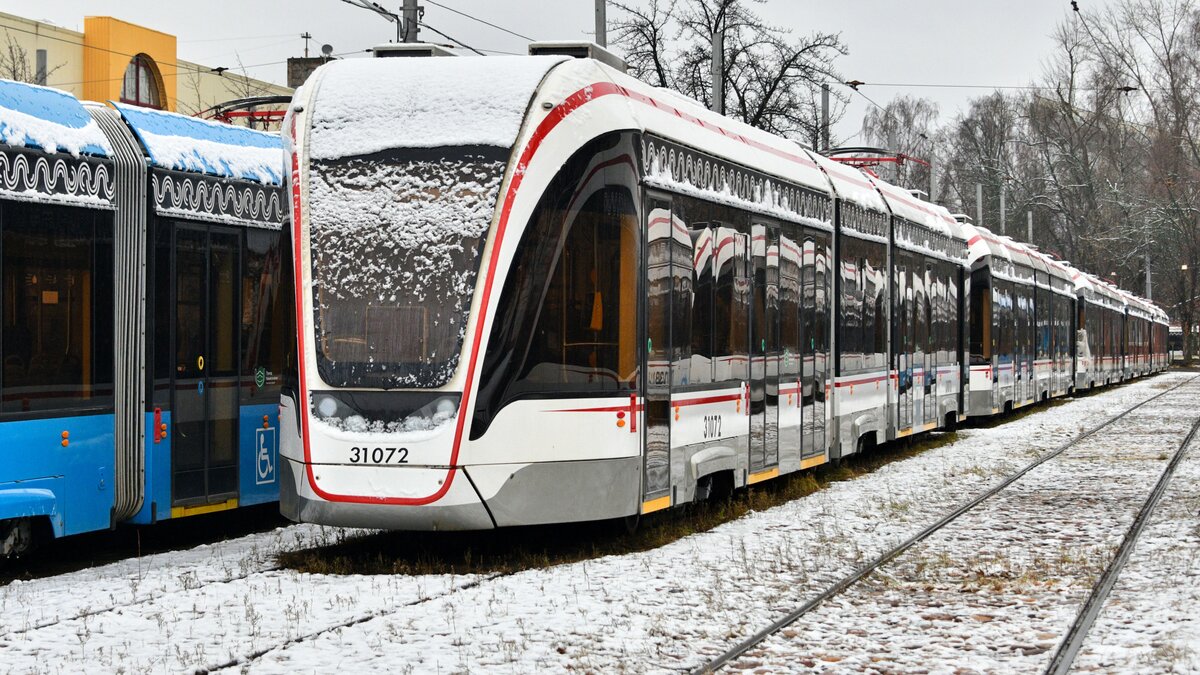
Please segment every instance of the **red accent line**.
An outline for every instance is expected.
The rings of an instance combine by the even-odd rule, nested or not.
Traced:
[[[740,392],[737,394],[721,395],[697,398],[690,399],[674,400],[671,403],[672,406],[682,407],[707,404],[722,402],[729,402],[738,401],[742,395]]]
[[[875,382],[880,382],[888,379],[890,375],[879,375],[881,376],[870,377],[844,381],[835,383],[835,387],[850,386],[860,384],[867,384]]]
[[[556,413],[573,413],[596,412],[628,412],[631,407],[627,405],[623,405],[619,406],[615,406],[596,408],[561,409],[545,411],[545,412]]]

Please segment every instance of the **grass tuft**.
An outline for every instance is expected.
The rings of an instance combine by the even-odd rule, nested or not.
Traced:
[[[277,557],[280,565],[305,573],[347,575],[352,574],[472,574],[507,573],[655,549],[691,535],[704,532],[753,512],[766,510],[812,494],[836,482],[854,479],[892,462],[906,459],[955,441],[954,433],[935,433],[881,447],[875,451],[837,463],[787,475],[740,490],[725,499],[686,505],[643,518],[639,530],[628,534],[619,521],[510,528],[477,532],[387,532],[364,535],[342,533],[333,544],[284,553]]]

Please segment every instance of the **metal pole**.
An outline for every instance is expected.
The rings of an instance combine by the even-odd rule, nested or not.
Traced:
[[[718,25],[712,36],[712,110],[722,115],[724,111],[723,52],[724,34],[722,26]]]
[[[1004,183],[1000,184],[1000,193],[999,198],[1000,202],[999,207],[1000,211],[999,218],[999,231],[1001,235],[1005,235],[1006,225],[1006,191]]]
[[[983,188],[982,183],[976,183],[976,194],[977,212],[976,225],[981,226],[983,225]]]
[[[828,151],[830,148],[830,86],[822,83],[821,92],[821,151]]]
[[[1033,215],[1032,211],[1027,211],[1027,242],[1033,244]]]
[[[403,41],[407,43],[414,43],[419,42],[418,36],[419,32],[419,18],[420,10],[417,3],[418,0],[404,0],[403,6],[404,28],[404,32]]]
[[[1152,276],[1150,254],[1148,249],[1145,254],[1145,296],[1146,300],[1151,301],[1152,299]]]
[[[607,25],[606,20],[606,0],[596,0],[595,5],[595,43],[602,47],[607,47],[607,42],[606,29]]]

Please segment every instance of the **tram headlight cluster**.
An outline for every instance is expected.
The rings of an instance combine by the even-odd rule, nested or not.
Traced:
[[[326,419],[337,417],[344,417],[347,411],[343,405],[334,397],[330,395],[318,395],[315,402],[315,410],[320,417]]]

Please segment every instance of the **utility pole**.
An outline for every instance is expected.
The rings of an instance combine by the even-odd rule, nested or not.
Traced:
[[[595,5],[595,43],[602,47],[607,47],[606,26],[606,0],[596,0]]]
[[[1031,210],[1027,212],[1027,242],[1031,244],[1033,243],[1033,214]]]
[[[821,86],[821,147],[819,150],[823,152],[830,149],[830,85],[826,83]]]
[[[976,190],[977,213],[976,224],[978,226],[983,226],[983,187],[982,183],[976,183]]]
[[[1006,228],[1006,190],[1003,182],[1000,186],[1000,193],[999,198],[1000,202],[999,227],[999,233],[1004,236]]]
[[[422,8],[418,7],[417,0],[404,0],[402,9],[403,15],[403,30],[404,28],[403,42],[408,43],[414,43],[419,42],[419,21]]]
[[[722,14],[718,19],[712,38],[712,110],[720,114],[724,114],[723,46],[724,42],[724,31],[723,27],[724,17]]]
[[[1144,255],[1145,267],[1145,299],[1152,302],[1152,276],[1150,256],[1148,248]]]
[[[307,31],[299,36],[305,41],[304,53],[304,57],[307,58],[309,57],[309,42],[312,38],[311,34]]]

